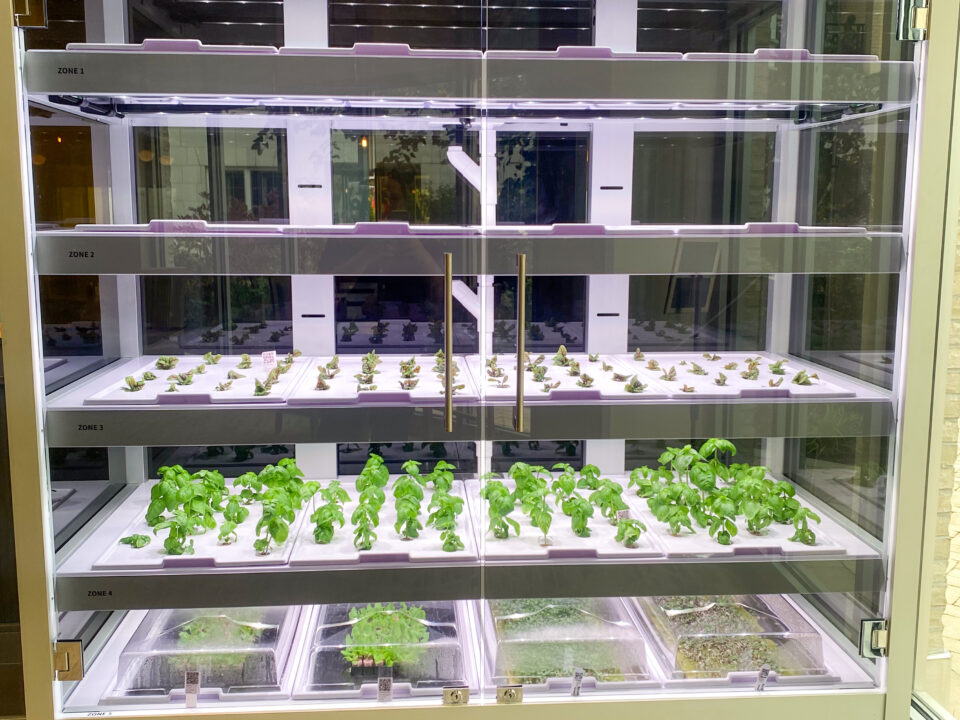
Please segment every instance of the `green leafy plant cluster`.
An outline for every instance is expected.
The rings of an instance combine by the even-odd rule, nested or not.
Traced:
[[[315,481],[304,481],[302,472],[292,458],[283,458],[275,465],[268,465],[257,474],[249,472],[237,477],[233,486],[241,488],[240,497],[243,502],[260,501],[262,513],[255,530],[257,537],[254,542],[254,548],[258,554],[268,554],[273,545],[281,545],[288,538],[290,526],[303,506],[319,489],[319,483]]]
[[[356,486],[358,493],[358,504],[351,517],[354,528],[354,545],[359,551],[370,550],[377,538],[375,528],[379,526],[379,512],[385,500],[384,488],[389,480],[389,471],[381,456],[371,452],[363,469],[357,479]]]
[[[324,503],[317,507],[310,517],[311,522],[315,523],[314,534],[315,541],[320,544],[327,544],[331,542],[336,530],[336,526],[343,527],[345,523],[343,511],[343,503],[349,501],[349,495],[336,479],[329,483],[327,487],[319,490],[318,495]]]
[[[361,608],[355,607],[350,609],[349,616],[351,628],[345,639],[345,648],[341,651],[344,658],[354,666],[368,666],[372,665],[392,667],[396,665],[415,663],[424,653],[429,637],[429,630],[424,609],[420,606],[403,603],[374,603]]]
[[[659,457],[659,468],[653,469],[645,466],[632,471],[628,487],[635,487],[638,495],[645,498],[652,513],[661,522],[669,526],[671,533],[678,535],[685,531],[695,532],[694,523],[707,531],[719,544],[730,545],[739,531],[737,519],[743,516],[748,532],[760,535],[774,523],[793,525],[795,531],[789,540],[809,545],[817,543],[809,522],[820,522],[820,518],[811,510],[802,506],[795,497],[795,488],[790,483],[771,479],[767,467],[735,463],[728,465],[721,460],[721,455],[737,453],[734,444],[728,440],[713,438],[703,443],[698,450],[687,444],[682,448],[669,448]]]
[[[617,541],[628,547],[634,547],[645,527],[640,521],[624,517],[623,513],[628,507],[622,498],[623,488],[616,482],[601,477],[597,466],[585,465],[579,472],[564,462],[552,466],[557,475],[543,467],[519,462],[512,465],[507,474],[515,483],[512,491],[501,481],[495,472],[484,475],[485,483],[479,494],[487,501],[488,529],[496,539],[508,538],[511,529],[519,536],[520,523],[509,515],[518,507],[533,527],[540,530],[540,544],[549,544],[549,532],[553,522],[555,509],[559,509],[565,517],[569,517],[573,533],[579,537],[589,537],[591,533],[589,523],[597,510],[613,524],[618,525]]]
[[[145,516],[146,523],[153,529],[154,535],[165,529],[168,533],[164,541],[164,548],[167,554],[174,555],[194,554],[194,542],[192,537],[206,532],[216,527],[215,513],[223,511],[229,491],[222,475],[216,471],[205,470],[189,473],[181,465],[159,467],[160,479],[151,489],[150,501]],[[147,545],[135,535],[124,538],[119,541],[137,548]]]

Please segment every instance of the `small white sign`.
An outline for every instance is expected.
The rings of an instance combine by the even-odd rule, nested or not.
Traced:
[[[584,670],[581,668],[575,668],[572,681],[571,696],[579,696],[581,691],[582,683],[584,675]]]
[[[199,671],[191,671],[189,670],[185,672],[185,699],[187,708],[196,708],[197,704],[200,686],[200,675]]]
[[[388,702],[393,700],[393,677],[390,675],[386,675],[378,678],[377,693],[377,700],[380,702]]]
[[[268,369],[277,363],[276,357],[276,351],[274,350],[262,352],[261,354],[261,358],[265,369]]]

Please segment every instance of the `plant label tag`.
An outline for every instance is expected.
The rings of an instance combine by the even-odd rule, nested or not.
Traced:
[[[391,668],[381,668],[381,674],[378,678],[377,689],[377,698],[378,702],[388,702],[393,700],[393,680]]]
[[[574,668],[574,672],[572,681],[571,696],[578,697],[580,694],[584,673],[583,668]]]
[[[185,672],[185,699],[187,708],[196,708],[200,686],[200,675],[199,671],[193,671],[189,670]]]
[[[270,351],[266,351],[261,353],[261,358],[265,369],[269,369],[276,364],[276,353],[275,349]]]
[[[757,682],[755,689],[758,692],[764,691],[771,669],[768,664],[764,664],[759,671]]]
[[[616,518],[618,521],[624,519],[629,519],[630,515],[629,509],[622,509],[616,511]]]

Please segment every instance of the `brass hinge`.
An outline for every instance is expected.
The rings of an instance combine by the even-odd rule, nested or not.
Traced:
[[[898,9],[897,39],[903,41],[923,41],[929,36],[930,8],[930,0],[899,0]]]
[[[59,641],[54,644],[54,666],[57,681],[77,681],[83,678],[84,673],[83,662],[83,653],[82,640],[70,640],[68,641]]]
[[[860,656],[866,658],[875,658],[886,657],[888,653],[889,632],[887,619],[868,619],[861,621],[860,642]]]
[[[45,28],[47,25],[47,13],[46,0],[12,0],[14,11],[14,21],[16,26],[22,28]]]

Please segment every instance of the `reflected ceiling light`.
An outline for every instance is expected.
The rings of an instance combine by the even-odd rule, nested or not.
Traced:
[[[154,151],[147,149],[139,150],[137,154],[139,159],[143,162],[151,162],[154,158]]]

